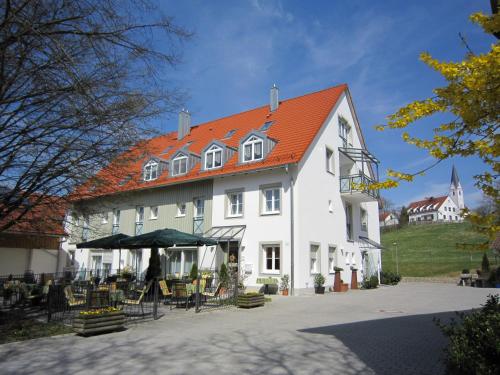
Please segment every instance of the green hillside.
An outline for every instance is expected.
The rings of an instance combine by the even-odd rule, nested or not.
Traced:
[[[453,276],[458,275],[464,267],[473,270],[480,268],[482,256],[480,251],[472,252],[455,248],[457,243],[480,243],[485,241],[485,237],[473,231],[469,223],[458,223],[454,224],[444,224],[412,225],[402,229],[381,233],[381,241],[384,248],[382,252],[382,268],[387,271],[396,271],[396,241],[399,263],[399,271],[402,276]],[[495,265],[495,259],[491,252],[487,252],[491,265]]]

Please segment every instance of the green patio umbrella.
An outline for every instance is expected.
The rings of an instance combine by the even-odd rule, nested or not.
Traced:
[[[119,249],[119,253],[118,272],[122,271],[121,270],[121,241],[130,237],[130,236],[121,233],[89,241],[80,243],[75,246],[79,249],[83,248],[100,249]]]
[[[196,235],[178,231],[174,229],[166,229],[162,229],[136,236],[120,241],[120,247],[129,249],[150,248],[166,248],[176,246],[188,246],[217,245],[217,241],[211,239]]]
[[[130,237],[129,235],[119,233],[114,235],[108,236],[85,242],[80,243],[75,246],[79,249],[85,248],[98,249],[116,249],[120,248],[121,241]]]

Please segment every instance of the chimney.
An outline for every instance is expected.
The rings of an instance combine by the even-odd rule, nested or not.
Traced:
[[[279,104],[279,100],[278,96],[279,90],[275,83],[273,86],[270,91],[270,110],[273,112],[278,109]]]
[[[184,137],[190,133],[191,121],[191,116],[188,110],[182,109],[183,110],[179,113],[178,132],[178,140],[182,140]]]

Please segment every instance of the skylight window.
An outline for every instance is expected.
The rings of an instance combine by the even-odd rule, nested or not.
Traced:
[[[234,134],[236,130],[234,129],[230,130],[229,130],[224,137],[224,139],[226,139],[231,138]]]
[[[273,121],[267,121],[269,122],[265,122],[263,126],[259,129],[262,131],[265,131],[269,129],[273,123]]]

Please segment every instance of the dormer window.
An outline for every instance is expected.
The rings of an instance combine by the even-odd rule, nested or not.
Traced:
[[[172,164],[172,175],[175,176],[180,175],[188,173],[187,172],[188,157],[182,154],[180,154],[173,159]]]
[[[222,148],[219,147],[215,145],[213,145],[206,151],[205,156],[205,168],[206,170],[218,168],[222,166]]]
[[[154,180],[158,178],[158,163],[155,161],[150,161],[145,165],[144,170],[144,181],[150,181]]]
[[[260,137],[252,136],[243,144],[244,155],[243,156],[243,162],[247,162],[259,160],[263,158],[263,141]]]

